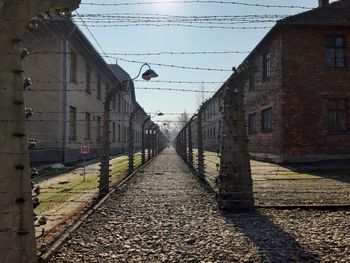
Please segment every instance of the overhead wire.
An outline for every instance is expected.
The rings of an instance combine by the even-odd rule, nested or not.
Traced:
[[[99,42],[90,29],[86,23],[80,15],[76,9],[75,12],[80,19],[87,30],[98,46],[101,50],[104,55],[106,54],[104,50]]]
[[[99,6],[120,6],[143,5],[166,4],[208,4],[231,5],[237,5],[254,7],[275,8],[283,8],[300,9],[304,9],[308,10],[312,8],[310,8],[305,6],[293,5],[276,5],[262,4],[250,3],[235,1],[231,1],[211,0],[169,0],[165,1],[155,1],[135,2],[131,2],[109,3],[103,3],[85,2],[81,3],[82,5]]]
[[[191,28],[212,29],[220,29],[241,30],[252,30],[265,29],[269,29],[272,27],[270,26],[227,26],[207,25],[203,25],[205,26],[199,25],[186,24],[176,23],[165,23],[161,24],[157,23],[140,23],[122,24],[119,23],[115,24],[91,24],[88,26],[93,27],[98,27],[102,28],[111,27],[137,27],[141,26],[162,27],[186,27]]]

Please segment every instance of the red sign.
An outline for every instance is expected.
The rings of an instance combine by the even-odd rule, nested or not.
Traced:
[[[89,154],[89,146],[81,146],[81,154]]]

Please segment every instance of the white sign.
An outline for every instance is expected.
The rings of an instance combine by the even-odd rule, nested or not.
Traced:
[[[89,154],[89,146],[81,146],[81,154]]]

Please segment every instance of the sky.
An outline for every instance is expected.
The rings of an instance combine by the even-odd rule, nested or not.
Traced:
[[[124,27],[95,27],[89,26],[90,30],[106,53],[135,53],[168,52],[226,51],[251,51],[268,31],[270,29],[210,29],[179,27],[154,27],[146,26]],[[82,4],[78,11],[80,15],[89,14],[122,13],[162,14],[188,16],[221,15],[264,15],[268,14],[289,15],[306,11],[305,9],[260,7],[223,4],[177,3],[167,3],[148,5],[114,6],[91,6],[83,3],[116,3],[149,2],[155,0],[100,0],[96,1],[88,0],[82,0]],[[150,56],[118,56],[124,59],[153,63],[158,63],[194,67],[215,68],[227,70],[223,71],[188,70],[159,66],[151,66],[160,75],[156,80],[163,81],[176,80],[174,81],[224,82],[232,72],[232,66],[238,66],[248,54],[207,54],[205,55],[172,55]],[[178,115],[169,115],[166,113],[180,113],[185,111],[191,115],[197,110],[201,96],[196,93],[168,91],[146,90],[136,89],[137,100],[147,112],[155,112],[159,110],[166,115],[157,120],[176,120]],[[206,91],[216,91],[222,84],[182,84],[157,83],[152,80],[148,82],[135,82],[136,88],[143,87],[192,89],[199,90],[203,85]],[[260,1],[254,0],[239,0],[244,3],[275,5],[295,5],[313,8],[318,6],[318,0],[264,0]],[[118,60],[118,64],[132,77],[136,76],[142,64]],[[99,52],[103,53],[85,27],[80,27]],[[244,24],[244,26],[267,26],[271,27],[274,23]],[[116,63],[116,59],[108,58],[107,63]],[[211,95],[206,93],[206,97]]]

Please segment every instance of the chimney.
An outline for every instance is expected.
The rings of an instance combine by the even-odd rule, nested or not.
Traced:
[[[323,7],[327,5],[329,5],[329,0],[319,0],[319,7]]]

